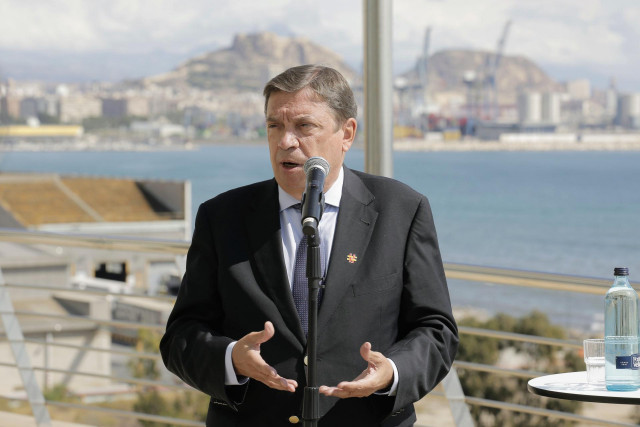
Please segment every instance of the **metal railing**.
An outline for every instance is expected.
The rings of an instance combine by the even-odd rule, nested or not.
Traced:
[[[447,278],[460,280],[595,294],[603,294],[610,282],[603,280],[544,273],[540,273],[447,263],[445,267]],[[159,253],[185,255],[190,242],[169,240],[128,238],[82,235],[72,235],[5,229],[0,229],[0,241],[32,245],[44,245],[67,246],[115,251]],[[587,422],[593,425],[628,425],[569,413],[463,395],[456,376],[453,382],[449,380],[443,381],[444,393],[433,391],[431,395],[447,398],[454,413],[453,400],[458,400],[465,405],[499,409],[572,421]],[[39,404],[43,407],[59,407],[91,412],[98,412],[115,417],[122,417],[185,426],[202,426],[204,423],[152,414],[112,409],[93,405],[35,399],[34,416],[39,425],[49,425],[46,417],[38,418]],[[47,371],[68,375],[96,377],[114,382],[166,390],[193,390],[181,382],[172,382],[61,369],[27,366],[19,360],[15,363],[0,363],[2,367],[14,367],[19,370]],[[124,321],[77,315],[64,316],[21,310],[8,310],[3,306],[2,315],[23,319],[31,317],[53,320],[80,320],[93,323],[101,327],[140,330],[164,331],[165,325]],[[581,348],[581,343],[577,341],[519,334],[511,332],[460,326],[459,331],[461,335],[471,335],[494,339],[566,348],[576,350]],[[57,346],[84,353],[91,352],[115,354],[129,358],[136,358],[160,361],[160,356],[154,353],[62,343],[48,343],[43,340],[22,337],[17,344],[35,344]],[[459,369],[482,372],[510,377],[533,378],[545,373],[526,370],[510,369],[469,361],[455,360],[453,372]],[[3,283],[0,275],[0,293],[13,289],[48,292],[69,291],[73,289],[36,284],[25,285],[21,284]],[[165,302],[173,302],[173,297],[138,294],[114,294],[99,290],[85,289],[77,292],[110,298],[135,297]],[[33,399],[28,397],[29,402],[34,405]],[[456,421],[458,426],[466,423]]]

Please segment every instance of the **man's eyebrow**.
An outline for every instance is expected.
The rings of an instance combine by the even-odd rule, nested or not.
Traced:
[[[314,116],[310,114],[303,114],[293,117],[294,122],[295,121],[306,120],[313,120],[314,118]]]
[[[293,117],[292,120],[293,121],[314,120],[314,116],[310,114],[301,114]],[[279,122],[280,120],[279,118],[272,116],[267,116],[265,120],[268,122]]]

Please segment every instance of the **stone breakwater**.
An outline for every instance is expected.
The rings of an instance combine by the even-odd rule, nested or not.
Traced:
[[[197,145],[191,142],[187,141],[157,140],[159,141],[134,141],[126,139],[108,139],[103,140],[96,138],[67,139],[43,141],[17,140],[4,140],[0,137],[0,153],[14,151],[30,152],[51,151],[55,152],[62,151],[167,151],[188,150],[197,149]]]
[[[640,135],[635,139],[612,139],[608,140],[600,139],[576,140],[570,141],[559,139],[548,139],[536,141],[509,140],[493,141],[470,140],[454,141],[439,141],[417,140],[398,140],[394,142],[394,149],[401,151],[640,151]]]

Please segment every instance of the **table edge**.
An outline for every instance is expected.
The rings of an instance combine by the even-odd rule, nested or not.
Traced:
[[[595,395],[576,394],[565,391],[555,391],[542,388],[538,388],[530,384],[528,380],[527,385],[528,391],[536,395],[547,397],[557,398],[566,400],[590,402],[600,403],[621,404],[640,404],[640,396],[634,397]]]

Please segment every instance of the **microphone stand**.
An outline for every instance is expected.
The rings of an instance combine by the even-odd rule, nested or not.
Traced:
[[[321,269],[320,244],[320,239],[316,223],[314,227],[305,227],[304,232],[307,236],[307,256],[306,273],[308,280],[308,322],[307,345],[307,367],[308,377],[307,385],[304,389],[302,413],[303,427],[314,427],[318,425],[319,415],[319,388],[317,383],[316,372],[317,320],[319,290],[320,290],[323,273]]]

